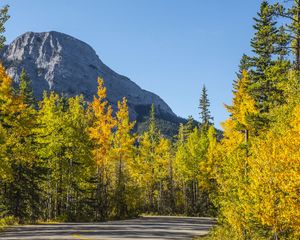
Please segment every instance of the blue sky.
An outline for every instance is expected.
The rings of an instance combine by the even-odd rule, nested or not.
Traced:
[[[38,32],[54,30],[66,33],[86,42],[94,48],[102,61],[115,71],[128,77],[143,88],[154,92],[164,99],[177,115],[184,117],[191,115],[198,120],[198,105],[202,84],[206,85],[211,103],[211,111],[217,126],[228,117],[222,103],[230,103],[232,84],[242,54],[250,52],[249,42],[253,33],[253,19],[259,8],[260,0],[217,0],[213,1],[201,0],[78,0],[23,0],[7,0],[0,3],[10,5],[10,12],[11,18],[6,26],[6,35],[8,43],[26,31],[34,31]]]

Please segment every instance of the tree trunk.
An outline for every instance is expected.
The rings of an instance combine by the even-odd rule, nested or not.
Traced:
[[[171,212],[174,212],[175,211],[175,207],[174,190],[173,173],[173,165],[172,158],[170,159],[169,174],[169,189],[170,193],[169,195],[170,199],[169,200],[170,204],[170,208]]]
[[[245,134],[245,143],[247,144],[249,140],[249,130],[246,129],[244,132]]]

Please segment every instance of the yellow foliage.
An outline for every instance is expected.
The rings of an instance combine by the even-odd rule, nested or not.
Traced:
[[[4,67],[0,63],[0,114],[8,115],[13,116],[11,115],[17,114],[26,108],[26,105],[23,103],[22,98],[13,94],[12,84],[12,80],[7,74]],[[12,121],[12,117],[8,119],[4,119],[4,121]]]
[[[0,65],[0,93],[1,101],[6,100],[7,100],[12,97],[12,79],[6,74],[5,69],[1,63]]]
[[[6,138],[6,134],[5,130],[0,123],[0,180],[3,181],[7,179],[10,175],[10,166],[8,163],[7,155],[5,154],[6,152],[6,144],[5,146]]]
[[[128,160],[133,158],[133,146],[135,141],[135,137],[131,132],[135,124],[135,122],[130,122],[129,115],[126,98],[123,98],[122,102],[118,101],[118,110],[116,113],[116,130],[114,136],[114,152],[116,156],[114,157],[117,159],[128,159]]]
[[[219,157],[216,169],[216,180],[218,184],[218,196],[215,200],[219,206],[221,214],[220,220],[225,219],[227,224],[229,224],[235,234],[241,238],[247,229],[247,219],[245,210],[247,201],[247,196],[246,192],[247,186],[247,159],[245,149],[243,148],[244,138],[243,134],[236,129],[235,120],[229,119],[222,124],[224,131],[224,137],[220,143],[216,146],[215,153]]]
[[[169,140],[165,138],[161,137],[163,138],[160,138],[159,142],[156,148],[155,149],[155,156],[154,169],[154,173],[153,175],[156,180],[164,180],[168,176],[170,167],[171,155],[171,144]]]
[[[200,166],[200,170],[202,177],[203,180],[201,181],[202,185],[203,188],[206,189],[211,192],[214,191],[215,185],[214,186],[214,181],[217,175],[218,166],[219,164],[219,160],[220,156],[218,156],[218,152],[216,151],[217,145],[216,132],[214,126],[210,126],[207,134],[208,136],[208,147],[205,161],[201,161],[202,165]]]
[[[219,160],[217,165],[216,178],[218,185],[218,197],[216,200],[219,206],[221,214],[220,221],[223,221],[224,226],[228,225],[234,234],[233,238],[242,239],[248,238],[253,239],[266,239],[259,236],[269,236],[275,239],[281,236],[289,236],[289,239],[298,239],[300,236],[300,198],[299,194],[300,184],[300,106],[299,104],[293,108],[292,115],[290,112],[291,106],[283,106],[274,112],[281,121],[275,122],[273,127],[262,136],[254,137],[249,145],[245,147],[243,133],[236,126],[236,121],[240,121],[247,129],[247,122],[243,122],[239,112],[232,111],[232,117],[223,123],[224,133],[224,138],[215,148],[214,154],[218,156]],[[247,114],[244,110],[240,112]]]
[[[292,230],[296,237],[300,237],[300,197],[299,193],[300,185],[300,130],[299,126],[300,120],[300,105],[294,108],[294,112],[291,123],[291,128],[284,133],[284,135],[279,134],[275,131],[271,131],[261,139],[257,140],[252,149],[253,154],[249,162],[249,166],[251,170],[249,177],[250,179],[250,185],[249,192],[253,201],[252,210],[252,214],[256,221],[270,229],[274,235],[283,232],[287,232]]]
[[[146,188],[150,188],[155,183],[155,179],[153,174],[154,170],[155,154],[154,150],[155,151],[157,144],[156,142],[152,142],[151,139],[149,132],[145,132],[141,138],[140,139],[139,154],[137,158],[137,162],[136,166],[137,170],[140,179],[139,183],[140,182],[142,186],[146,186]]]
[[[100,77],[98,80],[98,97],[95,96],[93,102],[89,105],[90,113],[92,116],[92,123],[89,129],[89,134],[95,146],[93,151],[94,159],[97,165],[103,167],[109,163],[109,158],[111,146],[113,138],[112,130],[115,126],[116,122],[112,115],[112,108],[108,104],[106,97],[106,89],[103,85],[103,81]]]
[[[0,149],[0,154],[1,164],[3,168],[2,172],[0,167],[0,172],[3,178],[8,177],[10,171],[9,162],[17,163],[26,161],[30,163],[31,162],[30,158],[32,155],[31,151],[28,151],[29,144],[27,140],[28,137],[31,133],[31,129],[33,125],[35,120],[33,116],[36,111],[24,103],[22,97],[15,94],[12,87],[12,80],[7,74],[4,67],[0,64]]]
[[[231,113],[231,118],[236,121],[237,121],[240,126],[245,129],[249,130],[250,126],[249,121],[249,117],[253,116],[258,113],[258,112],[255,106],[255,102],[248,92],[247,87],[249,84],[249,80],[247,71],[244,70],[242,73],[242,78],[238,81],[237,86],[237,91],[234,92],[232,106],[228,106],[226,105],[227,110]]]

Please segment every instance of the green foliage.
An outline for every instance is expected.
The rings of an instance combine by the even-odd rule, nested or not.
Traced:
[[[293,66],[295,70],[299,71],[300,69],[300,30],[299,32],[300,26],[300,3],[298,0],[294,0],[292,4],[289,4],[287,8],[286,6],[286,2],[282,2],[284,3],[282,4],[279,2],[274,3],[271,7],[273,13],[279,20],[283,19],[288,22],[286,23],[284,27],[281,28],[282,35],[285,42],[286,48],[291,50],[287,53],[292,52],[292,53],[294,57],[294,62]]]
[[[255,102],[255,106],[258,112],[256,119],[253,119],[253,125],[257,131],[268,128],[272,119],[269,119],[269,111],[279,104],[283,104],[284,100],[282,97],[282,90],[280,86],[287,80],[287,73],[291,66],[288,55],[289,43],[289,38],[284,28],[279,26],[276,21],[276,17],[274,7],[266,1],[262,1],[258,16],[254,18],[255,24],[253,27],[255,31],[254,36],[251,41],[253,56],[243,55],[239,68],[238,78],[234,83],[234,91],[236,91],[238,82],[241,80],[243,71],[247,71],[249,75],[249,83],[247,87],[248,92]]]
[[[212,214],[209,192],[212,187],[211,173],[214,159],[212,154],[208,155],[211,144],[216,141],[214,131],[196,128],[196,122],[191,118],[180,130],[180,135],[175,150],[172,143],[161,134],[157,126],[156,112],[153,105],[149,115],[148,130],[139,137],[137,146],[137,138],[132,132],[134,125],[129,119],[126,98],[118,106],[118,110],[114,116],[111,107],[106,100],[106,90],[103,86],[103,80],[99,79],[98,95],[88,107],[81,96],[67,99],[52,92],[44,95],[43,100],[39,102],[39,108],[35,109],[29,80],[23,70],[19,89],[15,92],[11,86],[11,80],[2,68],[2,81],[1,90],[3,125],[0,132],[0,142],[2,146],[0,156],[3,160],[0,167],[5,191],[1,192],[1,211],[5,217],[10,214],[17,217],[20,222],[35,222],[39,220],[52,220],[65,221],[118,219],[136,215],[141,212],[148,212],[164,214],[179,213],[194,215]],[[178,162],[181,151],[179,145],[183,149],[185,156]]]
[[[6,216],[8,217],[1,218],[0,221],[0,231],[5,229],[5,227],[12,225],[16,225],[18,221],[17,220],[15,217],[11,216]]]
[[[299,182],[299,146],[300,140],[299,129],[299,106],[300,102],[299,93],[299,72],[294,70],[289,61],[290,57],[288,48],[294,49],[295,59],[295,68],[299,69],[299,31],[300,2],[296,1],[287,9],[278,3],[270,5],[267,1],[263,1],[258,16],[255,20],[255,35],[251,42],[254,53],[254,57],[243,56],[237,78],[234,84],[232,105],[227,107],[231,117],[223,123],[224,132],[222,141],[213,144],[213,150],[208,156],[216,159],[212,176],[216,184],[214,189],[215,193],[211,197],[219,212],[218,219],[219,225],[214,228],[206,239],[299,239],[299,196],[298,192]],[[287,27],[281,27],[275,22],[275,17],[284,17],[289,20]]]
[[[209,130],[194,128],[190,131],[191,121],[190,121],[185,125],[181,125],[177,139],[174,163],[174,174],[179,191],[177,193],[178,197],[177,202],[177,212],[189,215],[214,215],[214,208],[212,205],[209,194],[213,192],[213,180],[212,180],[214,160],[210,152],[210,148],[216,140],[213,126],[210,127]]]
[[[207,90],[204,84],[203,86],[200,101],[199,105],[201,122],[202,126],[207,126],[211,124],[211,121],[214,119],[211,116],[209,108],[210,106],[210,104],[207,93]]]
[[[34,107],[36,102],[34,96],[33,90],[31,86],[31,81],[27,75],[25,69],[22,69],[21,75],[20,76],[19,89],[19,93],[18,93],[23,99],[24,103],[30,106]]]
[[[300,3],[296,1],[288,10],[278,4],[270,5],[267,1],[263,1],[254,26],[255,34],[251,42],[254,56],[243,55],[233,87],[233,100],[231,106],[226,106],[231,116],[223,124],[224,132],[222,136],[212,125],[207,90],[203,87],[200,102],[201,125],[197,125],[191,116],[187,121],[177,121],[175,126],[169,126],[173,116],[161,116],[159,110],[153,106],[140,106],[138,120],[144,123],[139,135],[133,134],[135,123],[130,121],[126,99],[118,103],[118,109],[115,113],[107,100],[103,79],[98,79],[98,91],[92,103],[86,103],[81,95],[68,99],[53,93],[45,93],[42,101],[36,106],[27,74],[22,70],[19,89],[12,89],[12,79],[6,74],[4,67],[0,66],[0,226],[16,219],[20,222],[35,222],[39,220],[80,221],[97,221],[111,219],[120,219],[136,216],[143,212],[159,214],[181,214],[197,216],[218,216],[218,224],[209,235],[208,239],[300,239],[299,177],[300,155],[300,84],[299,71],[293,70],[286,47],[290,45],[287,30],[276,23],[275,17],[286,15],[290,17],[300,12]],[[171,141],[160,128],[161,123],[168,132],[179,125],[177,136]],[[293,29],[293,36],[297,36],[299,18],[291,20],[289,29]],[[296,53],[300,48],[296,38]]]
[[[10,17],[8,14],[8,12],[9,6],[7,5],[3,7],[0,10],[0,49],[3,48],[4,44],[6,40],[5,36],[3,34],[5,31],[5,26],[4,26],[7,21]]]
[[[289,45],[285,38],[288,34],[284,28],[278,27],[274,19],[277,10],[277,16],[281,15],[292,16],[291,23],[296,26],[299,1],[292,6],[293,14],[276,3],[273,7],[263,0],[255,29],[255,36],[252,40],[252,46],[256,55],[251,58],[244,56],[241,62],[241,70],[238,74],[238,79],[234,85],[232,106],[226,106],[231,115],[229,119],[224,122],[223,126],[224,130],[223,139],[215,145],[212,156],[217,159],[213,174],[216,185],[216,193],[212,197],[215,205],[219,211],[218,221],[219,225],[209,234],[208,239],[299,239],[299,208],[297,204],[299,198],[297,189],[300,185],[297,170],[300,166],[299,159],[299,105],[300,101],[299,94],[299,72],[293,70],[288,58],[290,57],[283,47]],[[296,51],[296,60],[299,47]]]
[[[185,119],[163,112],[159,111],[159,109],[156,109],[155,116],[156,125],[160,132],[166,137],[171,140],[172,140],[173,136],[177,134],[180,123],[185,123],[186,121]],[[146,131],[148,130],[151,107],[153,105],[140,105],[135,107],[135,110],[138,114],[136,121],[136,124],[134,130],[137,134],[141,135]]]
[[[86,132],[87,122],[83,105],[83,98],[80,96],[74,98],[70,98],[66,103],[60,99],[58,95],[51,93],[48,97],[45,93],[41,106],[37,120],[37,126],[35,129],[37,148],[37,157],[43,161],[44,167],[48,169],[45,177],[47,181],[42,183],[42,188],[46,190],[44,193],[47,197],[43,204],[44,216],[47,219],[57,219],[64,215],[65,220],[74,220],[78,217],[73,211],[80,212],[82,205],[82,201],[85,201],[85,197],[82,193],[83,191],[82,187],[86,186],[89,175],[89,169],[91,162],[90,151],[89,147],[90,143],[88,136]]]

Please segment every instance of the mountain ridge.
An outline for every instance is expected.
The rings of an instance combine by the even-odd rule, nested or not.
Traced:
[[[55,31],[47,32],[27,32],[21,35],[3,48],[0,53],[0,58],[7,70],[7,72],[13,79],[15,83],[18,83],[21,72],[24,67],[32,82],[34,93],[37,99],[42,99],[43,91],[54,91],[69,97],[82,94],[87,101],[91,101],[97,90],[97,78],[101,76],[104,80],[104,84],[107,89],[107,99],[116,110],[118,101],[125,97],[127,98],[131,120],[138,120],[138,123],[143,122],[145,112],[148,112],[152,102],[155,106],[158,118],[175,124],[177,129],[179,123],[185,120],[176,115],[164,100],[154,93],[143,89],[138,85],[127,77],[119,74],[103,63],[93,48],[86,43],[76,38],[66,34]],[[173,129],[167,134],[176,134],[177,130]]]

